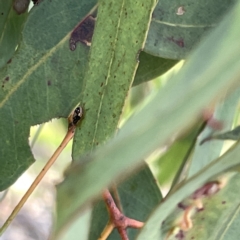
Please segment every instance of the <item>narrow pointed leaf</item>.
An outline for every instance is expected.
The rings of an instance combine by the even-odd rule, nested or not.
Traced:
[[[90,53],[88,70],[85,77],[85,86],[81,103],[84,109],[84,118],[81,124],[81,128],[75,133],[73,148],[73,156],[74,160],[78,160],[83,153],[87,151],[92,151],[98,145],[104,142],[116,131],[126,97],[133,81],[138,64],[137,57],[140,49],[142,49],[146,38],[150,20],[153,9],[156,3],[155,0],[148,1],[142,0],[127,1],[125,0],[117,1],[101,0],[99,3],[97,20],[91,47]],[[68,196],[68,200],[59,193],[58,198],[59,217],[57,224],[57,231],[60,231],[65,224],[77,213],[77,210],[82,202],[81,198]],[[68,177],[64,182],[64,185],[69,183]],[[104,172],[102,169],[95,177],[100,174]],[[84,194],[85,198],[90,194]],[[59,190],[63,187],[59,185]]]
[[[206,138],[202,141],[203,143],[210,140],[231,140],[238,141],[240,138],[240,126],[237,126],[237,127],[230,131],[225,132],[220,134],[215,134],[211,136]]]
[[[139,59],[140,62],[134,79],[133,86],[135,86],[143,82],[149,81],[159,76],[160,76],[169,70],[176,64],[179,62],[176,60],[166,59],[154,56],[151,55],[144,52],[141,52]]]
[[[199,136],[195,147],[193,155],[191,159],[191,163],[188,172],[188,177],[190,177],[196,173],[209,163],[219,157],[221,153],[223,145],[223,141],[214,141],[208,142],[204,144],[201,144],[203,140],[213,131],[212,128],[206,125],[205,129],[203,131]],[[237,89],[221,103],[217,105],[213,116],[216,120],[221,122],[224,129],[216,131],[218,133],[226,130],[231,128],[235,115],[236,110],[239,102],[240,89]],[[221,136],[223,134],[216,134]]]

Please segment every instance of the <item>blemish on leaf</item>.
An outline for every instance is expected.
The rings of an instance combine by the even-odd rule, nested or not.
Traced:
[[[3,11],[1,14],[2,15],[4,15]]]
[[[7,62],[7,64],[10,64],[12,61],[12,59],[9,59]]]
[[[222,201],[222,204],[226,204],[226,201]]]
[[[204,196],[210,196],[218,192],[219,190],[219,182],[215,181],[213,182],[211,182],[207,183],[197,190],[195,191],[192,197],[194,199],[198,199]]]
[[[178,208],[185,210],[186,210],[188,206],[187,206],[180,202],[179,204],[178,202]]]
[[[84,19],[84,20],[80,22],[76,28],[75,28],[71,34],[69,42],[69,47],[71,51],[73,51],[77,48],[76,47],[77,42],[81,42],[89,46],[91,45],[91,42],[94,30],[95,22],[95,18],[91,17],[93,16],[89,16]]]
[[[3,80],[5,81],[9,81],[9,76],[8,76]]]
[[[48,80],[47,83],[48,86],[51,86],[52,84],[50,80]]]
[[[13,4],[13,8],[19,15],[27,11],[29,3],[30,3],[30,0],[14,0]]]
[[[173,37],[169,37],[171,38],[167,38],[169,41],[173,42],[179,46],[179,47],[183,48],[184,46],[184,42],[183,38],[176,39]]]
[[[197,212],[201,212],[205,210],[204,209],[203,207],[201,208],[197,208]]]
[[[184,237],[184,232],[181,230],[175,235],[176,239],[181,240],[183,240],[185,236]]]
[[[185,10],[183,6],[180,6],[177,10],[176,14],[179,15],[183,15],[185,12]]]

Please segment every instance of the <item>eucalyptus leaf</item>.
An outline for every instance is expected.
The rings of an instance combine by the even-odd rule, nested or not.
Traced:
[[[134,79],[133,86],[135,86],[143,82],[149,81],[163,74],[169,70],[175,65],[179,62],[176,60],[166,59],[154,56],[151,55],[144,52],[141,52],[139,58],[140,63],[138,68]]]
[[[197,140],[195,148],[193,154],[191,158],[190,166],[188,170],[188,177],[190,177],[196,173],[209,163],[219,157],[222,151],[224,141],[214,141],[208,142],[204,144],[201,144],[207,136],[211,136],[212,132],[215,132],[213,136],[218,135],[222,136],[225,133],[221,133],[232,127],[233,122],[239,101],[240,88],[238,88],[229,96],[222,102],[217,105],[213,114],[213,118],[222,123],[222,129],[216,130],[215,131],[207,124],[205,128],[199,136]]]
[[[73,160],[80,161],[79,164],[84,164],[84,160],[80,160],[80,156],[84,155],[87,151],[91,151],[96,147],[102,144],[114,134],[117,129],[119,120],[123,109],[126,97],[133,81],[138,64],[137,57],[140,49],[142,49],[146,38],[150,20],[153,9],[156,3],[155,0],[148,1],[142,0],[126,1],[100,0],[98,10],[98,15],[95,28],[90,52],[88,68],[84,79],[85,83],[81,104],[84,109],[84,118],[79,129],[75,132],[73,147]],[[64,198],[58,198],[58,220],[56,228],[57,235],[64,225],[77,214],[79,207],[82,203],[82,199],[77,197],[72,198],[72,194],[66,194]],[[105,175],[109,168],[98,169],[93,181],[97,181],[96,177],[99,175]],[[68,177],[64,182],[69,183]],[[84,198],[89,194],[83,194]],[[68,206],[71,201],[71,207]],[[92,192],[93,189],[88,189]]]
[[[204,139],[203,139],[201,143],[203,144],[204,143],[207,141],[212,140],[231,140],[238,141],[240,138],[240,126],[237,126],[237,127],[230,131],[225,132],[220,134],[214,134],[211,136],[207,137]]]
[[[198,1],[186,0],[184,1],[175,0],[171,1],[159,1],[154,11],[149,32],[144,51],[153,55],[165,58],[176,59],[182,59],[187,57],[191,50],[199,44],[206,34],[210,32],[213,28],[217,26],[222,18],[231,8],[236,1],[232,0],[227,1],[223,0],[204,0]]]
[[[92,153],[81,157],[82,152],[87,149],[91,151],[97,142],[97,137],[89,142],[88,138],[92,136],[92,129],[100,125],[97,118],[94,122],[88,110],[81,128],[82,138],[75,146],[76,152],[75,158],[81,158],[67,170],[65,181],[58,186],[58,203],[59,217],[58,230],[77,215],[84,205],[90,204],[91,200],[96,198],[105,187],[110,186],[113,181],[127,176],[142,163],[142,159],[174,137],[184,133],[201,115],[203,109],[219,100],[239,84],[240,66],[240,47],[238,43],[240,36],[238,29],[240,4],[238,4],[231,13],[199,47],[178,73],[168,81],[165,87],[160,90],[142,110],[138,112],[127,122],[114,139]],[[189,194],[211,177],[239,163],[239,159],[233,158],[240,152],[232,149],[232,155],[224,158],[220,162],[205,170],[204,174],[189,180],[189,184],[185,185],[183,193],[178,191],[175,197],[168,204],[164,202],[146,223],[143,229],[142,239],[148,239],[149,234],[155,237],[160,228],[156,221],[160,224],[172,210],[172,203]],[[108,125],[103,121],[111,121],[103,113],[101,120],[101,127],[97,136],[107,138],[101,132],[107,131]],[[92,107],[94,109],[99,101],[89,99],[89,104],[97,104]],[[221,34],[228,28],[228,34]],[[89,143],[86,147],[84,143],[87,139]],[[134,53],[132,58],[136,59]]]
[[[228,229],[236,210],[239,206],[240,203],[239,194],[234,190],[240,188],[240,174],[236,174],[235,176],[230,179],[225,187],[218,192],[212,196],[207,197],[203,198],[203,210],[195,213],[192,218],[193,226],[190,230],[185,233],[185,239],[188,240],[192,239],[199,240],[204,239],[215,240],[222,239],[224,232]],[[236,240],[239,238],[239,234],[237,237],[236,232],[232,235],[232,240]],[[221,177],[224,178],[224,176]]]
[[[240,152],[240,144],[238,143],[233,146],[230,150],[221,157],[212,162],[188,180],[181,186],[180,186],[167,197],[164,202],[159,205],[154,211],[152,215],[145,224],[142,230],[136,240],[149,239],[164,239],[161,228],[158,227],[174,210],[178,203],[182,201],[185,198],[190,196],[194,191],[200,187],[209,180],[226,171],[236,166],[239,166],[240,162],[238,157]]]
[[[67,117],[80,98],[80,94],[82,87],[82,82],[87,62],[87,58],[89,49],[86,45],[79,44],[74,52],[69,49],[69,42],[70,34],[74,27],[90,13],[95,4],[95,0],[84,0],[80,2],[76,0],[64,1],[66,0],[53,1],[45,0],[36,5],[32,8],[23,30],[21,42],[19,44],[18,50],[11,62],[0,71],[0,78],[3,84],[0,90],[0,109],[1,121],[0,136],[1,155],[0,162],[1,166],[0,171],[0,191],[8,187],[33,163],[34,159],[28,143],[29,131],[31,126],[45,122],[58,117]]]

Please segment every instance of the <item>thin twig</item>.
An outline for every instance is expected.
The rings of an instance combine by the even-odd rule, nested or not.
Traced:
[[[75,132],[76,127],[78,124],[82,116],[83,112],[81,107],[77,107],[72,114],[71,113],[68,119],[69,121],[68,133],[67,131],[66,135],[60,145],[56,150],[52,156],[48,161],[37,177],[22,198],[3,225],[0,230],[0,237],[10,224],[21,209],[29,197],[35,189],[39,183],[56,160],[60,154],[64,149],[68,143],[73,137]]]
[[[107,188],[102,194],[104,200],[109,214],[109,221],[102,233],[101,236],[100,240],[106,240],[115,227],[118,231],[120,235],[122,240],[128,240],[127,229],[128,227],[135,228],[142,228],[144,224],[144,223],[127,217],[119,210],[114,201],[111,194]],[[110,225],[114,227],[109,228],[111,227],[107,226]],[[106,238],[101,238],[104,236]]]
[[[100,240],[106,240],[109,235],[110,235],[114,228],[115,227],[113,223],[109,221],[108,223],[101,234],[100,238],[97,239]]]

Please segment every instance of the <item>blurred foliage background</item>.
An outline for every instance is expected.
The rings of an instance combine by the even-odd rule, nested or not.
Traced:
[[[38,240],[47,239],[50,232],[53,221],[55,205],[55,185],[63,180],[64,171],[71,162],[72,140],[61,154],[56,162],[51,168],[37,188],[2,237],[0,237],[1,240],[15,239],[32,240]],[[52,121],[39,125],[31,127],[29,141],[34,156],[37,161],[6,191],[0,194],[6,194],[4,199],[0,202],[0,208],[4,210],[0,216],[0,223],[4,222],[31,184],[34,179],[61,142],[67,130],[67,119],[53,119]],[[131,88],[121,120],[120,127],[137,111],[139,111],[158,91],[165,83],[169,76],[177,73],[183,63],[183,61],[177,65],[165,74],[151,81],[143,83]],[[150,167],[159,183],[163,192],[167,193],[174,175],[182,162],[176,163],[170,167],[165,161],[159,161],[160,157],[167,149],[157,149],[147,160]],[[90,216],[87,211],[85,217],[87,220]],[[87,228],[83,228],[80,234],[84,234],[83,229],[87,232]],[[86,220],[83,225],[90,223]]]

